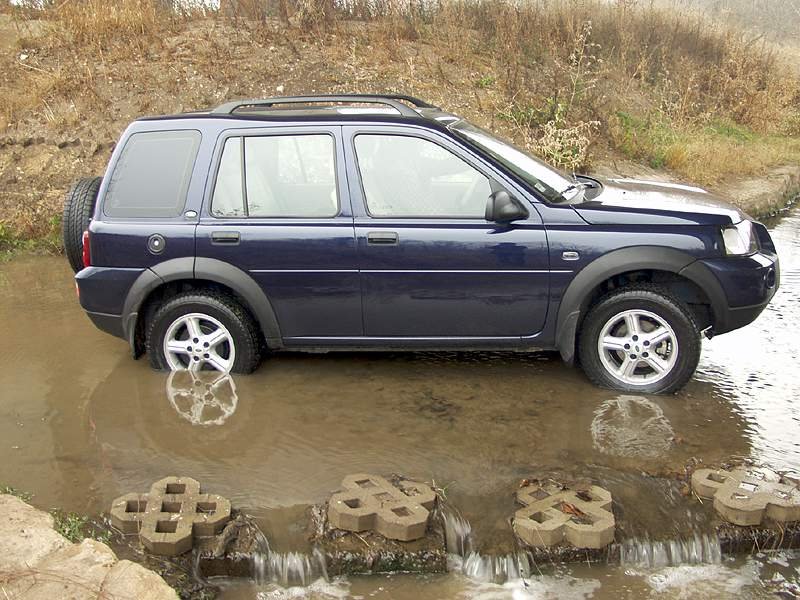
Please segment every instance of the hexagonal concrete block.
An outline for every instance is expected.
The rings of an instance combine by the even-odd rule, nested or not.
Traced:
[[[524,507],[516,511],[513,520],[514,531],[523,542],[534,547],[547,547],[567,542],[578,548],[600,549],[613,542],[615,533],[615,519],[611,510],[612,498],[608,491],[595,485],[586,490],[575,491],[552,485],[541,486],[537,484],[530,484],[517,491],[517,499]]]
[[[128,494],[114,500],[111,511],[112,524],[124,533],[139,533],[142,543],[151,553],[168,556],[175,556],[191,550],[194,537],[210,537],[221,531],[230,518],[231,507],[229,500],[217,495],[200,493],[200,485],[196,480],[186,477],[168,477],[153,483],[149,494]]]
[[[765,518],[782,523],[800,521],[800,491],[796,484],[783,480],[775,473],[761,469],[740,467],[732,470],[698,469],[692,474],[692,488],[699,497],[713,498],[713,505],[718,514],[726,520],[736,525],[747,526],[760,525]]]
[[[333,528],[357,532],[373,530],[387,538],[402,541],[411,541],[425,536],[430,513],[436,502],[436,493],[424,483],[402,480],[396,486],[383,477],[366,474],[354,474],[344,478],[342,485],[346,489],[333,495],[328,504],[328,520]]]

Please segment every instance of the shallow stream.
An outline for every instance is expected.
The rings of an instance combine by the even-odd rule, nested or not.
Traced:
[[[0,322],[5,340],[0,385],[0,483],[33,493],[33,504],[90,514],[106,512],[112,499],[126,492],[146,491],[154,480],[170,474],[190,475],[259,519],[274,555],[265,557],[263,582],[228,586],[222,598],[345,597],[412,599],[464,597],[494,598],[761,597],[800,580],[800,555],[791,553],[724,559],[702,530],[701,519],[677,507],[663,490],[642,488],[642,474],[679,470],[695,456],[708,464],[741,456],[786,471],[800,472],[800,420],[797,324],[800,319],[800,208],[772,224],[781,262],[782,287],[765,313],[750,327],[706,342],[699,371],[682,393],[666,397],[625,396],[593,387],[579,371],[566,367],[554,355],[394,353],[271,356],[253,376],[196,383],[187,375],[152,372],[145,360],[132,361],[125,343],[95,330],[78,306],[66,259],[49,257],[18,257],[0,266]],[[324,581],[307,544],[303,524],[307,505],[323,501],[347,473],[400,473],[442,486],[463,520],[453,523],[451,573],[434,576],[376,576]],[[522,478],[552,469],[596,477],[635,510],[627,516],[631,538],[622,565],[525,566],[514,556],[506,521],[514,510],[513,491]]]

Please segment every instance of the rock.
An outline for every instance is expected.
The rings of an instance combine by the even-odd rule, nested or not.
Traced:
[[[104,598],[118,599],[129,598],[132,590],[135,590],[135,597],[139,600],[173,600],[177,597],[175,591],[158,575],[133,562],[126,560],[121,560],[112,567],[103,583],[102,590]]]
[[[71,544],[53,529],[53,516],[36,509],[14,496],[8,495],[0,495],[0,572],[13,572],[24,569],[39,562],[44,557]]]
[[[70,544],[50,554],[29,569],[24,570],[3,587],[5,592],[11,599],[21,599],[55,598],[75,600],[94,599],[99,597],[105,579],[117,559],[114,553],[106,545],[91,539],[87,539],[79,544]]]
[[[81,600],[85,599],[122,600],[176,600],[177,594],[159,575],[126,560],[120,561],[108,546],[95,540],[87,539],[78,544],[72,544],[53,529],[54,522],[52,516],[31,506],[14,496],[0,494],[0,582],[4,600],[45,599]]]

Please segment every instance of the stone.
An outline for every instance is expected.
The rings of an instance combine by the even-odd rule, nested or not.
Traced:
[[[115,554],[106,545],[91,539],[87,539],[79,544],[70,544],[50,554],[28,569],[24,570],[3,587],[8,597],[15,600],[47,598],[58,598],[74,600],[95,599],[100,595],[104,580],[117,560]]]
[[[48,513],[38,510],[12,495],[0,495],[0,572],[14,572],[35,564],[44,557],[71,544],[53,529],[53,517]]]
[[[117,557],[107,545],[88,538],[77,544],[72,544],[54,530],[52,516],[29,505],[18,498],[8,495],[0,495],[0,589],[3,593],[2,598],[9,600],[56,598],[74,600],[92,599],[115,600],[176,600],[177,594],[159,575],[128,561],[117,561]]]
[[[544,486],[533,482],[517,491],[517,501],[524,506],[515,513],[513,520],[513,528],[516,534],[525,544],[537,548],[548,547],[568,543],[577,548],[599,549],[607,546],[615,540],[615,519],[611,509],[612,501],[611,494],[606,490],[597,486],[592,486],[586,490],[564,489],[554,484]]]
[[[230,519],[231,509],[230,502],[221,496],[200,493],[200,483],[189,477],[167,477],[154,483],[148,494],[126,494],[113,501],[110,515],[113,526],[126,534],[138,534],[145,548],[152,553],[164,556],[176,556],[192,550],[194,537],[209,537],[219,533]]]
[[[436,494],[430,487],[422,483],[399,480],[396,486],[383,477],[366,474],[356,474],[345,477],[342,483],[344,491],[334,494],[328,504],[328,521],[333,528],[353,532],[374,531],[389,539],[401,541],[409,541],[424,538],[431,511],[436,501]]]
[[[137,564],[127,560],[121,560],[112,567],[103,583],[102,592],[104,598],[121,599],[131,597],[131,591],[135,589],[135,599],[140,600],[158,600],[175,599],[177,596],[174,590],[157,574]]]
[[[779,523],[800,521],[800,491],[796,484],[784,480],[776,474],[762,469],[739,467],[731,470],[717,469],[696,469],[692,475],[692,489],[701,498],[713,499],[713,507],[721,517],[733,524],[743,526],[751,526],[760,525],[767,518]]]

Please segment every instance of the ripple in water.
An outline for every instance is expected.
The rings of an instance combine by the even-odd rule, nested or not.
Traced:
[[[595,411],[591,431],[594,447],[601,452],[610,455],[629,457],[657,457],[670,449],[674,435],[672,427],[660,407],[653,401],[641,396],[621,395],[603,402]]]

